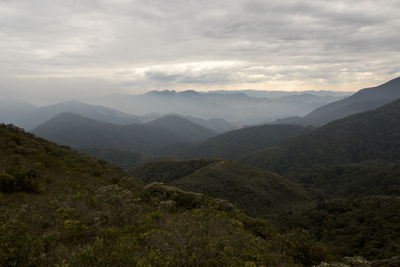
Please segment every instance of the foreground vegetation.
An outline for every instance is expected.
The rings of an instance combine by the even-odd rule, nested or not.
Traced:
[[[326,258],[326,251],[319,243],[312,240],[308,232],[301,230],[295,230],[280,232],[267,221],[249,217],[224,200],[210,198],[200,194],[183,191],[176,188],[157,183],[144,186],[135,178],[101,160],[97,160],[38,138],[12,126],[0,125],[0,211],[0,266],[129,266],[133,265],[144,266],[162,265],[167,266],[219,266],[224,265],[237,266],[250,265],[289,266],[317,264]]]

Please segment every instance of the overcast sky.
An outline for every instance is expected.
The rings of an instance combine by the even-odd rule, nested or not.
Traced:
[[[57,98],[107,94],[124,92],[137,93],[155,89],[198,90],[229,89],[300,90],[355,90],[379,84],[400,75],[400,0],[370,0],[281,0],[277,1],[259,0],[194,0],[111,0],[107,1],[81,0],[0,0],[0,95]]]

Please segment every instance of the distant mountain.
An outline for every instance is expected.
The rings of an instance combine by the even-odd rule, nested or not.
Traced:
[[[320,126],[337,119],[343,118],[350,115],[374,109],[400,98],[400,77],[379,86],[361,90],[349,97],[326,105],[318,108],[301,119],[300,123],[303,125],[307,125]]]
[[[149,122],[144,125],[157,127],[168,131],[178,136],[182,136],[186,142],[197,142],[208,139],[208,138],[216,136],[218,134],[212,130],[181,117],[172,115],[168,115]]]
[[[400,99],[377,109],[354,115],[335,121],[313,131],[290,139],[284,142],[277,147],[254,153],[252,156],[247,157],[244,161],[250,164],[280,173],[286,173],[298,169],[310,167],[315,165],[353,163],[362,162],[368,160],[382,160],[393,161],[400,160]]]
[[[122,125],[126,124],[141,123],[140,118],[136,116],[121,112],[117,110],[96,105],[92,105],[88,104],[78,101],[74,100],[69,100],[71,101],[60,102],[54,105],[44,106],[37,109],[32,112],[26,114],[22,120],[21,125],[24,128],[28,130],[32,129],[42,123],[61,113],[68,112],[73,113],[93,119],[104,122],[108,122]]]
[[[35,112],[35,111],[39,108],[31,104],[20,100],[0,98],[0,123],[7,123],[7,124],[11,123],[20,127],[23,127],[24,122],[24,118],[25,118],[27,114],[31,114]]]
[[[167,183],[183,189],[201,193],[211,196],[228,200],[252,215],[259,216],[268,216],[279,209],[290,203],[298,202],[299,203],[308,199],[307,194],[297,185],[278,175],[249,166],[225,160],[204,160],[174,161],[160,161],[148,163],[133,170],[134,175],[146,182],[159,181]]]
[[[228,132],[209,139],[198,145],[192,147],[177,154],[177,156],[192,158],[203,158],[207,157],[231,159],[239,159],[250,153],[276,145],[288,138],[311,131],[311,129],[306,127],[291,125],[263,125],[259,126],[256,126],[244,128],[237,130]]]
[[[206,120],[190,116],[185,116],[185,118],[195,123],[205,127],[214,131],[219,134],[234,130],[238,127],[234,125],[223,119],[218,118]]]
[[[272,121],[276,119],[295,115],[302,116],[310,112],[316,108],[339,99],[339,97],[329,96],[317,96],[310,94],[300,94],[274,99],[251,97],[241,92],[222,93],[214,92],[202,93],[194,91],[187,91],[179,92],[166,90],[164,91],[153,91],[139,95],[114,95],[100,99],[96,99],[96,103],[119,109],[132,114],[146,114],[150,113],[169,114],[176,114],[182,116],[188,115],[205,120],[220,118],[238,126],[260,124]]]
[[[135,152],[149,154],[156,154],[166,147],[182,143],[187,143],[200,142],[211,136],[216,134],[208,129],[181,118],[173,118],[169,117],[145,124],[118,125],[114,124],[101,122],[71,113],[61,113],[50,120],[40,125],[33,130],[34,134],[55,142],[76,147],[109,148],[116,148],[128,150]],[[180,128],[175,124],[178,120],[182,125]],[[196,135],[190,135],[196,131],[198,131]]]
[[[352,94],[351,92],[337,91],[323,91],[325,90],[317,91],[310,90],[304,91],[279,91],[257,90],[253,90],[250,89],[246,90],[221,90],[209,91],[209,93],[229,94],[236,93],[242,93],[251,97],[264,98],[274,99],[289,96],[294,96],[304,94],[314,95],[315,96],[340,98],[348,96]]]

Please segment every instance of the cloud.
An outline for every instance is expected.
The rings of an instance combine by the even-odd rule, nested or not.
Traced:
[[[128,89],[133,92],[165,87],[198,89],[216,87],[270,89],[359,89],[364,86],[377,84],[400,74],[400,17],[400,3],[395,0],[374,1],[368,0],[345,1],[297,0],[268,1],[256,0],[222,0],[218,1],[192,0],[151,1],[139,0],[98,1],[2,0],[0,4],[0,75],[8,78],[7,89],[4,83],[0,84],[0,93],[5,94],[9,92],[13,80],[18,85],[23,78],[31,82],[36,79],[42,82],[33,82],[29,90],[35,90],[35,84],[45,85],[47,79],[53,87],[55,78],[73,80],[76,85],[88,86],[82,80],[104,81],[112,92],[121,92]],[[28,82],[25,87],[18,87],[21,92],[29,87]]]

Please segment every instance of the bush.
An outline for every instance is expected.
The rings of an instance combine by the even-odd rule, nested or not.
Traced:
[[[24,192],[31,193],[39,193],[38,184],[36,178],[36,172],[32,170],[30,171],[20,171],[13,175],[6,173],[0,173],[0,191],[4,193]]]

